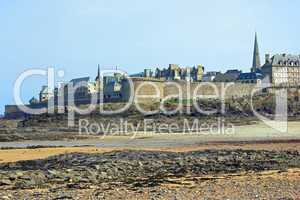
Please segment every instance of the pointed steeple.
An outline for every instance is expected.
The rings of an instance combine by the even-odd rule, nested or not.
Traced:
[[[257,38],[257,33],[255,33],[255,39],[254,46],[253,59],[252,70],[251,68],[252,72],[254,72],[261,67],[260,58],[258,43]]]
[[[97,65],[98,67],[97,75],[95,80],[98,81],[100,80],[100,65],[99,64]]]
[[[96,80],[96,83],[98,94],[100,94],[101,83],[100,82],[101,79],[100,74],[100,66],[98,63],[98,68]],[[100,99],[99,95],[98,98],[99,99]]]
[[[100,65],[98,63],[98,71],[97,76],[100,81]]]

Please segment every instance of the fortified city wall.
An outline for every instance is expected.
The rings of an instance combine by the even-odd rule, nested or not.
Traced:
[[[196,95],[212,95],[211,98],[221,98],[223,94],[225,99],[232,98],[238,98],[251,95],[257,84],[239,83],[223,83],[201,82],[196,82],[192,83],[184,81],[165,81],[154,79],[136,78],[132,79],[133,86],[134,100],[137,101],[146,103],[148,102],[159,101],[164,98],[168,97],[168,100],[173,94],[173,98],[179,98],[179,91],[182,90],[182,99],[189,99],[200,98]],[[5,118],[20,118],[26,116],[16,105],[6,105],[5,110]],[[113,102],[124,102],[129,100],[130,95],[131,91],[127,80],[122,82],[120,99]],[[300,99],[300,88],[287,88],[289,92],[294,94]],[[34,108],[39,108],[48,106],[45,104],[38,104],[34,106],[27,105]],[[268,88],[267,92],[273,93],[279,88]]]
[[[202,82],[196,83],[192,83],[184,81],[160,81],[140,79],[133,79],[134,90],[135,98],[137,98],[141,101],[146,100],[161,99],[167,97],[174,96],[178,96],[181,90],[182,99],[189,99],[196,98],[197,95],[210,95],[221,98],[224,94],[224,98],[241,97],[251,95],[251,93],[254,89],[256,85],[254,84],[228,83],[208,83]],[[128,83],[123,83],[124,87],[122,89],[122,95],[125,101],[129,99],[130,91]],[[145,95],[145,98],[140,96]]]

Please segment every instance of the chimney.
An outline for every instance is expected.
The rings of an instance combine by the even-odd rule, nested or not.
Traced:
[[[270,55],[271,54],[265,54],[265,63],[269,63]]]

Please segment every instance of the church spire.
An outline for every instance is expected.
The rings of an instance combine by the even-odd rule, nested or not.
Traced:
[[[260,59],[259,50],[257,38],[257,33],[255,33],[255,37],[254,48],[253,57],[252,72],[254,72],[261,67]]]
[[[100,65],[98,63],[98,69],[97,76],[100,81]]]
[[[98,68],[96,80],[96,86],[98,94],[98,99],[100,102],[100,97],[99,94],[100,96],[101,84],[100,79],[101,81],[100,76],[100,66],[98,63]]]

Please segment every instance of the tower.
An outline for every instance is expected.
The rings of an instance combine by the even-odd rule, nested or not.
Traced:
[[[96,83],[97,99],[97,103],[100,103],[101,101],[101,95],[100,97],[101,91],[101,83],[100,70],[100,66],[98,63],[98,68],[96,80],[95,79]]]
[[[98,68],[97,75],[99,81],[100,79],[100,65],[98,63]]]
[[[98,63],[98,68],[96,80],[95,79],[96,83],[97,92],[100,93],[100,86],[101,82],[100,71],[100,66]]]
[[[255,33],[254,51],[253,54],[253,62],[251,70],[252,72],[256,72],[257,69],[260,69],[261,65],[260,60],[259,49],[257,39],[257,33]]]

